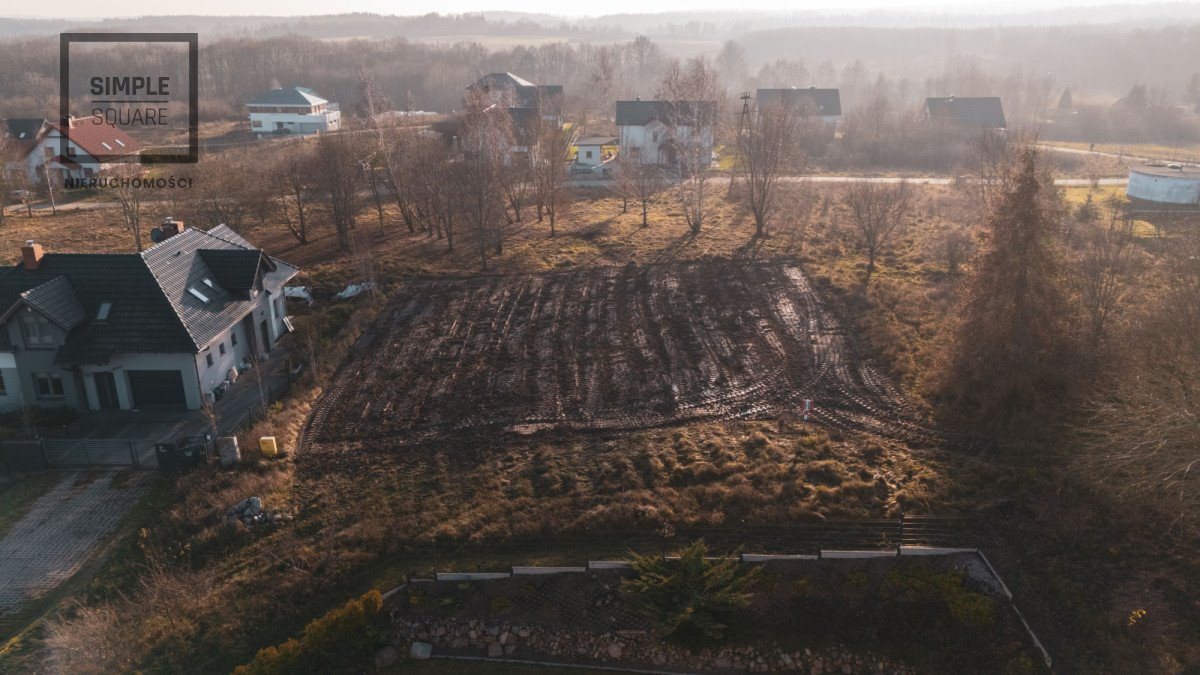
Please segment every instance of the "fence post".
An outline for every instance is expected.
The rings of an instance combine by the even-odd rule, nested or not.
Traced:
[[[131,438],[128,442],[132,466],[135,468],[140,468],[138,455],[135,447],[135,443]]]
[[[904,514],[902,511],[899,518],[899,540],[897,543],[897,556],[901,555],[901,551],[905,540],[905,519]]]
[[[42,453],[44,468],[46,470],[50,469],[52,465],[49,459],[48,451],[46,447],[45,439],[38,438],[38,442],[41,449]]]
[[[90,452],[88,442],[85,438],[82,443],[85,455],[85,463],[90,466],[92,463],[90,459]]]
[[[436,536],[433,542],[432,548],[433,554],[433,568],[435,579],[438,572],[437,543]]]

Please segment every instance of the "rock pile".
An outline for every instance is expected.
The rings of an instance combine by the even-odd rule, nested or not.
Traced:
[[[883,673],[907,675],[916,671],[886,658],[853,652],[842,648],[815,650],[785,651],[769,644],[750,646],[730,646],[693,653],[670,644],[645,631],[590,632],[579,630],[528,626],[499,622],[443,618],[419,620],[400,618],[397,623],[398,635],[394,643],[412,650],[414,644],[429,645],[453,653],[477,656],[567,660],[698,671],[725,671],[762,672],[791,671],[819,675],[826,674]]]
[[[236,520],[248,527],[271,523],[275,523],[285,520],[290,520],[291,516],[278,512],[272,512],[264,510],[261,498],[254,496],[243,500],[232,507],[227,512],[227,519],[231,521]]]

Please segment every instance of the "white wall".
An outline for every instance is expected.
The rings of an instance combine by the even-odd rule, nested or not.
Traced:
[[[623,125],[618,127],[620,152],[628,159],[634,159],[633,154],[628,152],[630,148],[639,148],[637,162],[644,164],[667,164],[668,156],[659,150],[671,136],[672,131],[660,121],[654,120],[645,126]],[[688,126],[680,126],[673,129],[678,144],[688,145],[694,141],[703,145],[706,156],[711,156],[712,148],[712,127],[703,127],[698,130]]]
[[[190,409],[198,409],[201,404],[199,385],[195,363],[191,354],[116,354],[106,364],[99,366],[85,366],[81,368],[87,394],[86,409],[99,410],[99,402],[96,396],[94,374],[98,372],[113,372],[120,409],[127,410],[133,408],[133,399],[127,373],[131,370],[176,370],[181,372],[186,405]]]
[[[340,110],[327,110],[317,114],[275,113],[255,112],[252,107],[249,115],[251,126],[251,131],[256,134],[268,135],[275,131],[277,122],[283,123],[285,128],[293,133],[314,133],[320,131],[334,131],[340,129]],[[256,121],[261,123],[261,127],[253,126]]]

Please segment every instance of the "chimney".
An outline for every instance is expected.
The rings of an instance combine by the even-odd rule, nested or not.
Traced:
[[[25,245],[21,247],[22,259],[24,267],[27,271],[35,271],[39,268],[41,260],[44,254],[42,246],[31,239],[26,241]]]
[[[182,232],[185,228],[185,223],[181,221],[177,221],[172,217],[168,215],[160,226],[151,231],[151,238],[154,243],[159,243],[173,236]]]

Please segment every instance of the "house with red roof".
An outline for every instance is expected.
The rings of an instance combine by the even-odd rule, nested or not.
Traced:
[[[142,152],[143,146],[122,130],[98,117],[71,118],[65,131],[62,124],[40,119],[11,118],[6,121],[4,131],[6,136],[14,140],[25,153],[21,163],[30,181],[41,182],[49,175],[56,185],[62,185],[66,179],[82,179],[92,177],[114,164],[128,161]]]

